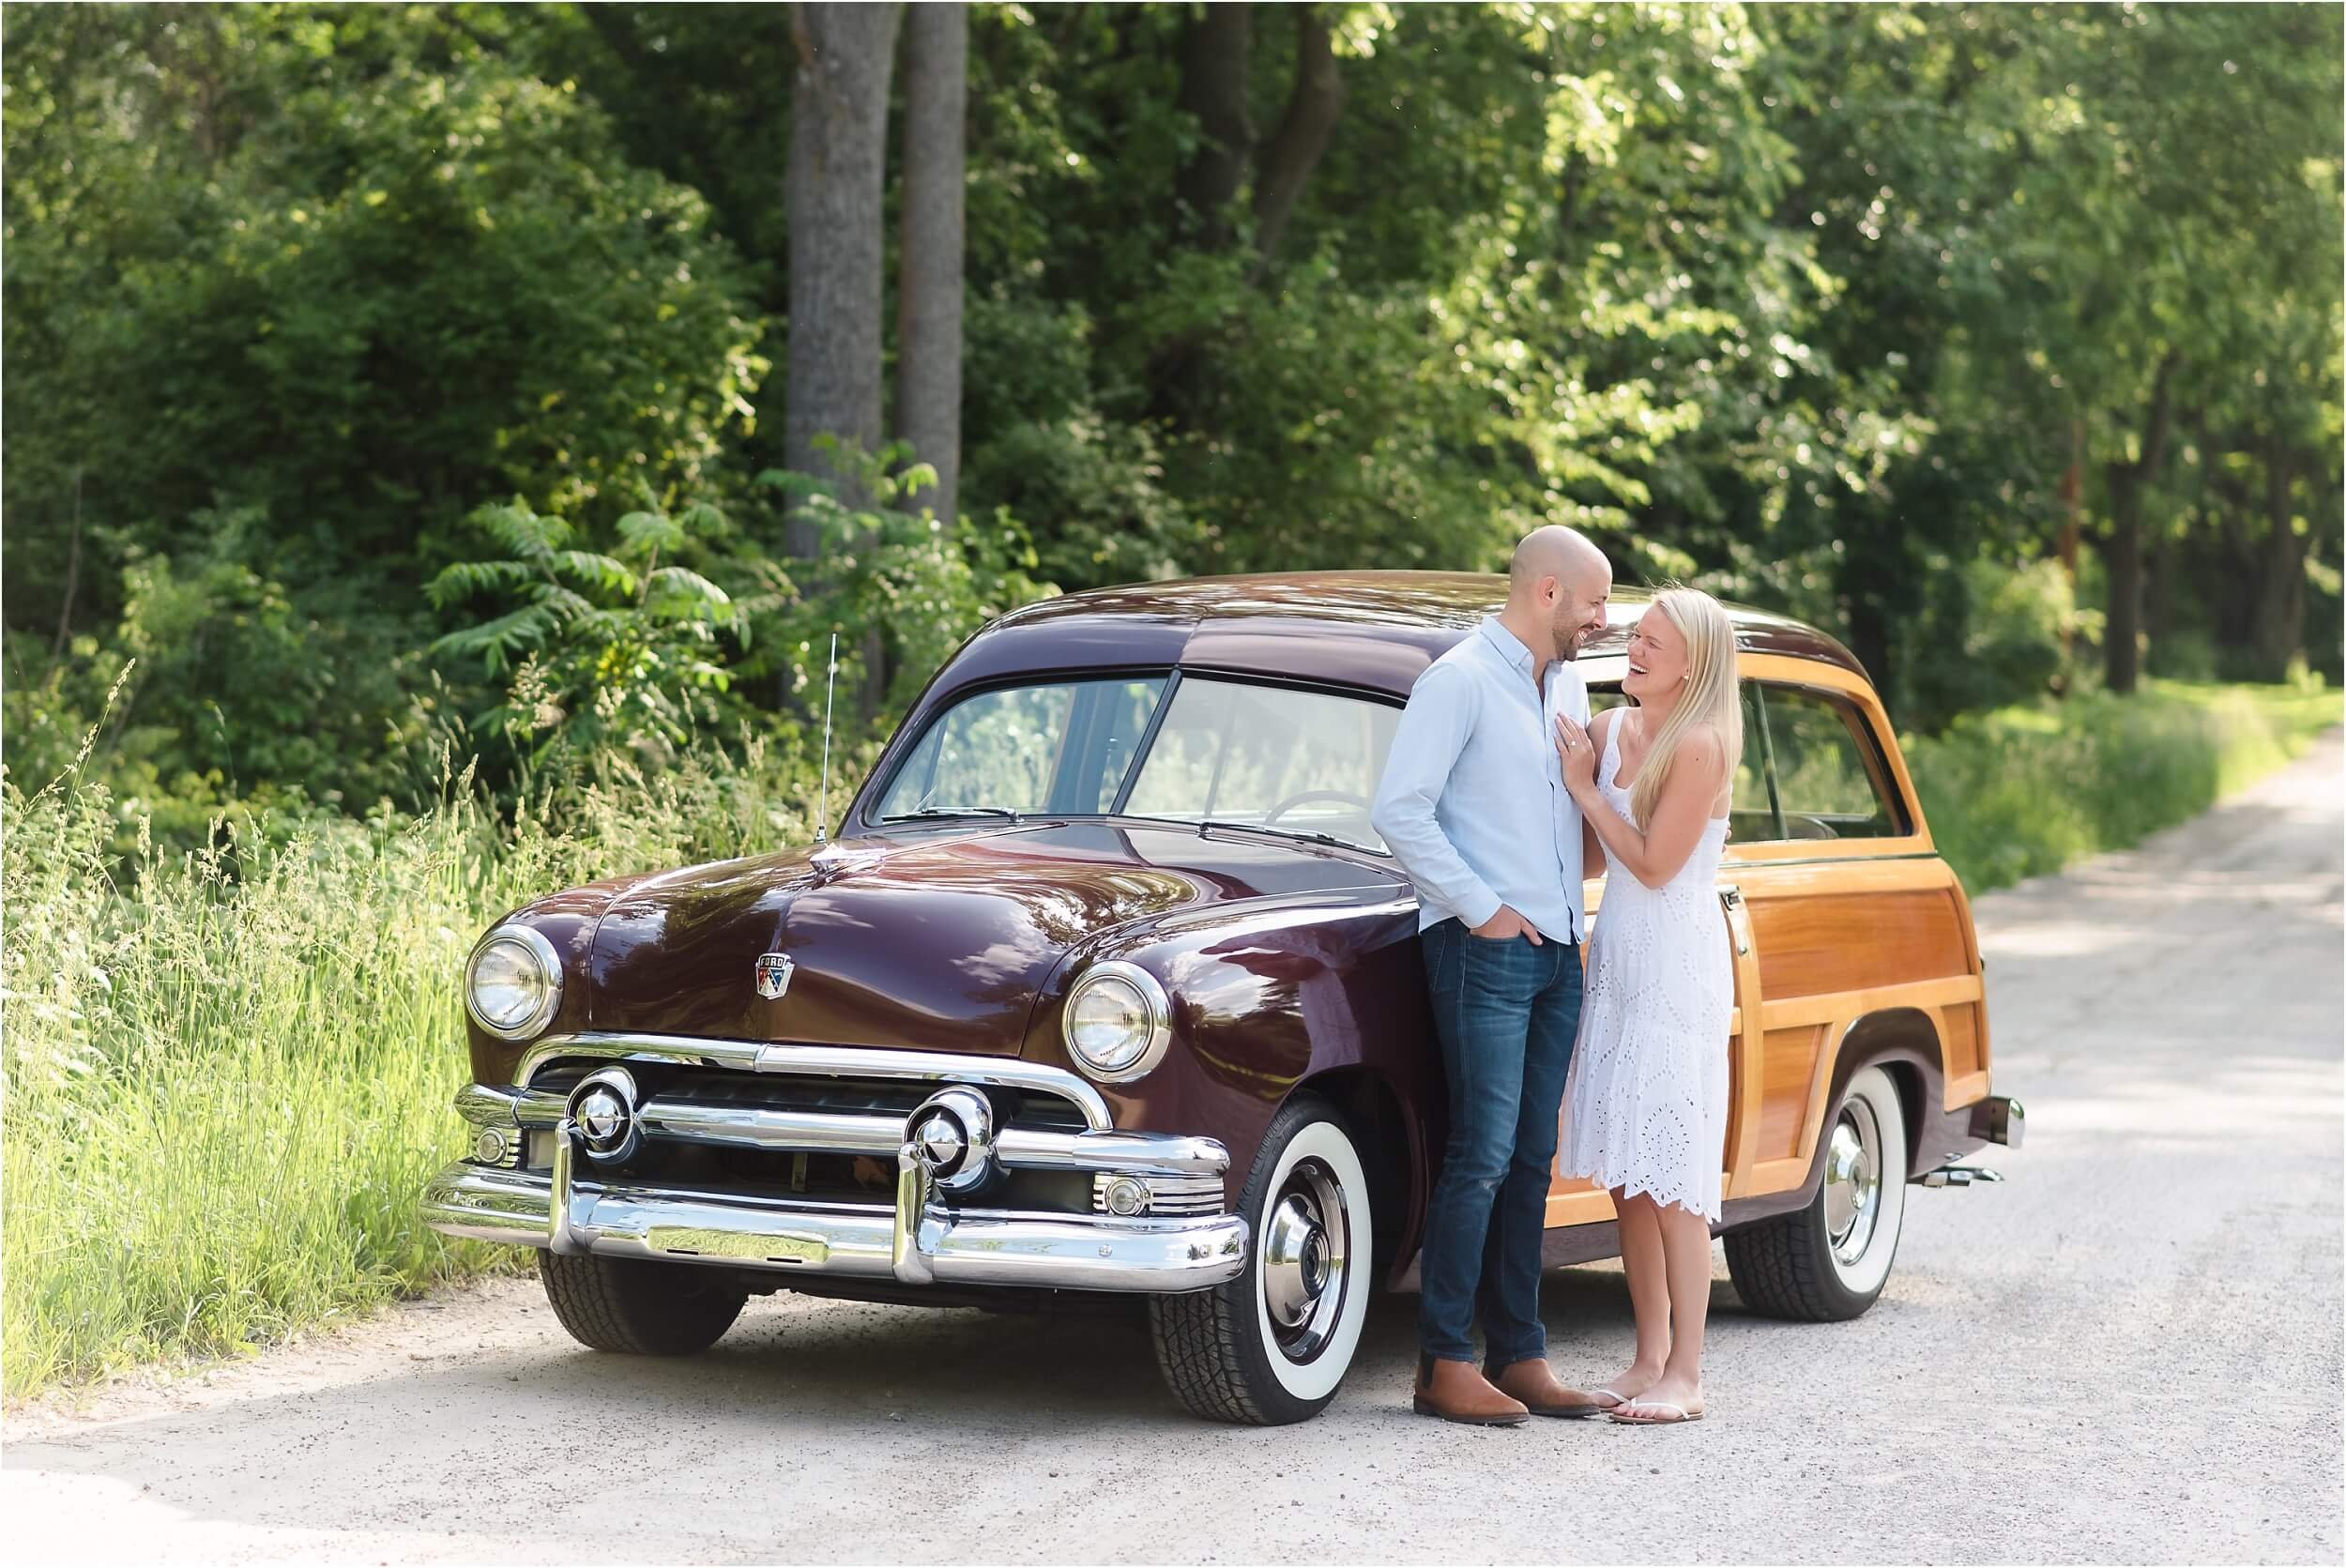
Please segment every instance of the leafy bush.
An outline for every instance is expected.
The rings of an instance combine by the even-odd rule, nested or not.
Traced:
[[[696,717],[705,724],[722,717],[716,703],[734,684],[728,656],[748,645],[754,617],[777,605],[785,581],[757,556],[725,557],[754,574],[763,570],[767,593],[740,601],[688,562],[705,563],[733,541],[734,529],[715,506],[694,505],[674,519],[657,510],[630,511],[616,523],[618,542],[609,554],[576,547],[574,526],[557,516],[537,514],[520,499],[476,511],[472,522],[505,552],[501,558],[451,564],[427,586],[432,603],[444,610],[485,598],[512,608],[439,637],[431,651],[478,659],[488,676],[512,678],[504,702],[473,721],[476,735],[500,738],[533,762],[557,742],[588,752],[607,743],[634,750],[650,743],[663,755],[689,739]]]
[[[2080,857],[2126,845],[2186,818],[2302,750],[2311,737],[2340,721],[2339,693],[2320,688],[2194,687],[2156,680],[2130,699],[2095,693],[2062,702],[1965,716],[1937,737],[1905,738],[1902,743],[1935,843],[1973,893],[2055,872]]]
[[[2049,558],[2015,566],[1992,559],[1941,563],[1927,578],[1925,609],[1908,638],[1910,652],[1901,661],[1904,682],[1900,716],[1920,729],[1936,730],[1961,713],[2036,701],[2070,684],[2064,639],[2075,642],[2083,627],[2069,580],[2059,561]]]
[[[919,491],[935,483],[935,470],[925,464],[906,465],[911,453],[900,444],[864,454],[824,440],[832,475],[821,476],[779,469],[764,472],[756,481],[784,519],[812,532],[814,548],[809,559],[792,564],[800,595],[777,613],[772,656],[749,667],[777,671],[788,695],[809,702],[827,676],[830,636],[838,634],[840,692],[865,724],[886,726],[952,652],[988,619],[1059,590],[1031,575],[1039,563],[1028,533],[1003,510],[989,521],[940,519],[920,507]]]
[[[104,780],[118,807],[117,851],[127,845],[128,824],[143,815],[164,842],[192,846],[223,811],[300,815],[317,809],[361,812],[387,795],[410,802],[430,793],[431,747],[451,722],[416,651],[413,617],[366,601],[356,584],[335,583],[297,590],[267,571],[263,522],[249,509],[197,513],[182,554],[150,554],[134,545],[122,574],[122,618],[103,635],[74,635],[58,657],[41,637],[11,633],[6,647],[9,676],[0,707],[8,770],[22,788],[36,789],[76,763],[84,737],[112,701],[109,721],[79,765],[85,777]]]

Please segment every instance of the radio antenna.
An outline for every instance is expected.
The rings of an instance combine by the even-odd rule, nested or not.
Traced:
[[[828,812],[828,763],[832,723],[832,700],[835,690],[837,632],[831,632],[827,687],[825,723],[817,829],[815,838],[817,844],[824,842],[827,836]]]

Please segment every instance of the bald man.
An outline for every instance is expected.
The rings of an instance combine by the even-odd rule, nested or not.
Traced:
[[[1604,627],[1612,574],[1605,555],[1578,532],[1552,525],[1529,533],[1514,550],[1506,605],[1425,669],[1415,683],[1374,803],[1371,821],[1419,891],[1422,958],[1450,1090],[1450,1135],[1428,1208],[1421,1262],[1421,1355],[1412,1405],[1418,1412],[1472,1424],[1520,1425],[1530,1414],[1577,1417],[1600,1413],[1589,1394],[1563,1385],[1546,1361],[1538,1298],[1545,1212],[1562,1094],[1581,1005],[1582,821],[1562,777],[1553,737],[1557,713],[1588,723],[1587,686],[1571,663],[1584,642]],[[1478,1303],[1485,1349],[1478,1370],[1471,1336]]]

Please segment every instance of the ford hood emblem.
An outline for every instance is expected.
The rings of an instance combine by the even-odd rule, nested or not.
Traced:
[[[785,994],[795,967],[791,958],[780,952],[769,952],[760,955],[755,961],[754,981],[757,996],[767,999],[779,999]]]

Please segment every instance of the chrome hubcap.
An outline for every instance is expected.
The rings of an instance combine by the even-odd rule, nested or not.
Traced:
[[[1833,1254],[1842,1265],[1853,1265],[1864,1256],[1873,1239],[1880,1209],[1881,1171],[1881,1133],[1871,1104],[1864,1099],[1853,1099],[1842,1107],[1830,1136],[1823,1180],[1824,1215]]]
[[[1348,1225],[1345,1191],[1333,1173],[1318,1160],[1306,1159],[1290,1172],[1264,1224],[1261,1277],[1264,1304],[1279,1350],[1292,1362],[1309,1362],[1322,1348],[1341,1315],[1348,1276]]]

